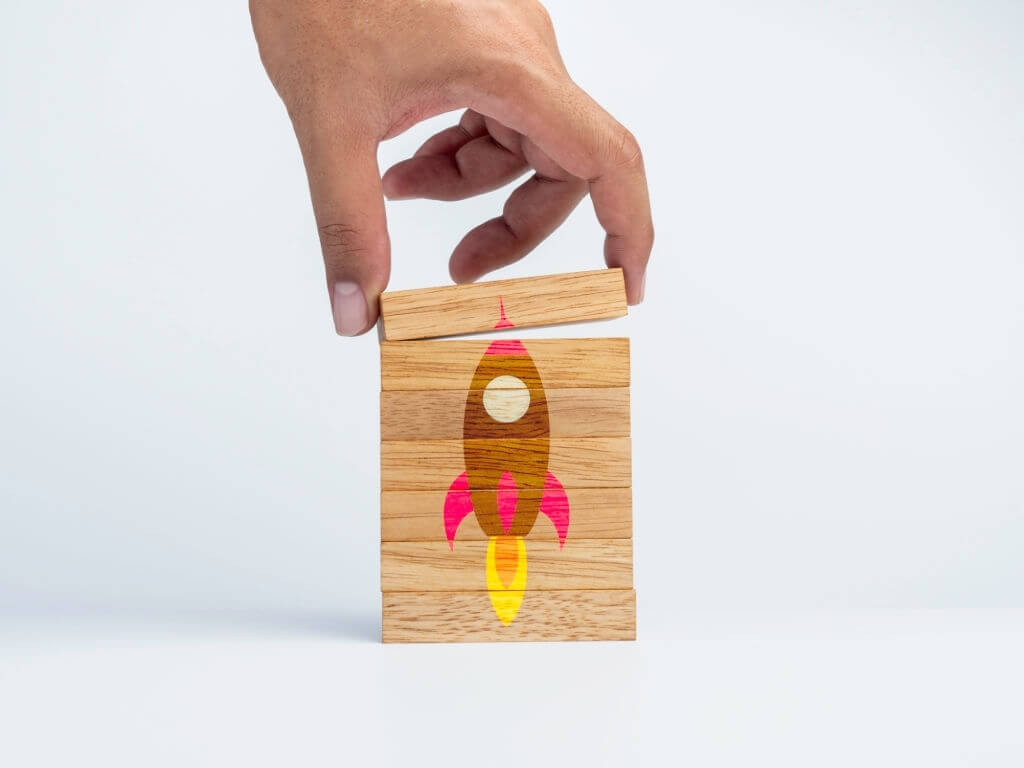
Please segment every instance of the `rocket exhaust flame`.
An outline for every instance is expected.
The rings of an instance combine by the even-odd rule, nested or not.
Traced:
[[[486,560],[486,579],[489,597],[496,614],[505,626],[510,624],[519,611],[525,592],[527,573],[527,563],[525,542],[521,536],[493,536],[489,538]]]

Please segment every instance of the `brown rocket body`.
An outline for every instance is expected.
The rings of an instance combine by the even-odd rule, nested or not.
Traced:
[[[548,407],[540,376],[532,359],[520,343],[495,344],[481,360],[474,374],[466,400],[463,432],[464,460],[474,513],[483,531],[489,536],[525,536],[531,531],[539,511],[540,493],[519,495],[517,491],[530,490],[543,491],[548,470],[549,446],[549,426]],[[485,396],[498,401],[508,397],[525,398],[528,392],[529,402],[524,413],[513,421],[498,421],[484,404]],[[516,492],[515,513],[508,528],[499,513],[499,494]],[[505,381],[515,383],[519,389],[502,390],[499,385]]]

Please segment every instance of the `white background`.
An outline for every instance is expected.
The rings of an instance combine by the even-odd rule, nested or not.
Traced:
[[[242,3],[4,2],[0,43],[0,765],[43,765],[922,765],[1021,766],[1024,754],[1024,7],[1018,2],[549,2],[571,74],[637,134],[645,149],[658,236],[644,303],[623,320],[569,332],[632,337],[636,576],[640,632],[636,644],[379,646],[377,339],[334,336],[301,161],[284,111],[264,76]],[[463,232],[501,209],[500,193],[461,203],[389,203],[397,289],[447,282],[446,257]],[[587,202],[557,234],[504,277],[592,268],[600,263],[601,236]],[[382,167],[406,156],[451,115],[417,127],[381,148]]]

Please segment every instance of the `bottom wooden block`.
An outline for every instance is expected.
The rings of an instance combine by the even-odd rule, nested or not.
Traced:
[[[635,589],[600,589],[595,590],[527,590],[520,609],[512,623],[506,626],[499,622],[486,591],[448,592],[382,592],[382,642],[472,642],[517,641],[635,640]]]

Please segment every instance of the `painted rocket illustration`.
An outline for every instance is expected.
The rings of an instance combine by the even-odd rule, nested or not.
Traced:
[[[451,549],[461,521],[472,512],[488,539],[485,569],[488,594],[498,619],[505,625],[512,623],[523,601],[527,577],[526,538],[541,513],[553,523],[561,547],[565,544],[569,523],[569,502],[563,486],[548,469],[550,432],[547,401],[540,375],[523,342],[503,339],[491,342],[474,373],[465,405],[463,428],[463,446],[466,471],[454,479],[446,495],[443,512],[445,532]],[[505,316],[503,302],[499,299],[500,319],[494,328],[514,327]]]

